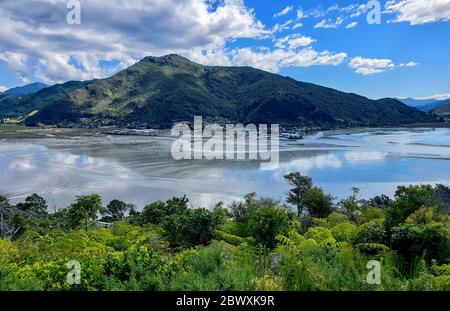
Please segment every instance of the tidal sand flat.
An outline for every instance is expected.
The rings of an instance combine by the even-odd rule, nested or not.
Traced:
[[[246,160],[237,161],[219,160],[188,160],[176,161],[171,157],[170,150],[173,139],[169,137],[107,136],[68,136],[63,138],[48,136],[30,139],[2,140],[0,144],[0,192],[10,197],[15,203],[32,193],[39,193],[55,208],[63,207],[71,203],[75,195],[94,193],[99,193],[106,202],[113,199],[118,199],[135,204],[139,207],[156,200],[165,200],[175,196],[187,195],[193,205],[210,207],[220,200],[226,202],[241,199],[245,193],[253,192],[282,201],[289,187],[282,176],[295,170],[312,177],[314,183],[338,198],[346,197],[354,186],[360,187],[363,198],[383,193],[392,196],[396,185],[425,183],[450,185],[450,129],[415,129],[394,128],[388,129],[339,130],[318,133],[299,140],[280,140],[280,165],[272,170],[262,170],[258,162]]]

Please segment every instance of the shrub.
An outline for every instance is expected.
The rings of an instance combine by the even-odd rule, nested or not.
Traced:
[[[384,214],[382,209],[376,207],[364,206],[361,210],[361,211],[358,217],[358,224],[363,224],[369,222],[373,220],[382,219],[384,218]]]
[[[335,227],[336,225],[344,223],[349,222],[349,219],[347,215],[341,213],[333,212],[325,219],[329,228]]]
[[[214,242],[205,247],[187,250],[177,254],[166,271],[164,290],[191,290],[195,291],[204,290],[222,291],[227,290],[254,290],[256,285],[255,278],[257,274],[253,258],[249,252],[240,248],[229,245],[223,242]]]
[[[159,285],[157,281],[156,274],[163,265],[163,261],[159,255],[146,247],[140,246],[142,247],[133,247],[123,252],[115,252],[108,254],[104,267],[104,272],[106,276],[115,278],[120,281],[124,282],[134,281],[138,283],[143,280],[155,280],[154,284],[146,284],[145,288],[140,288],[144,290],[154,290],[158,289]]]
[[[386,241],[386,232],[383,219],[376,219],[378,220],[373,220],[362,225],[357,229],[357,234],[356,243],[369,243],[384,244]]]
[[[430,263],[432,259],[436,259],[438,263],[446,263],[450,257],[450,240],[448,230],[440,223],[434,223],[424,224],[426,225],[406,224],[392,228],[391,245],[392,249],[397,251],[399,254],[405,258],[407,262],[411,262],[418,257],[423,257]]]
[[[444,291],[450,291],[450,264],[442,265],[443,266],[438,266],[434,260],[432,267],[433,273],[435,275],[434,282],[436,289]]]
[[[17,268],[4,265],[0,264],[0,291],[40,291],[44,290],[44,286],[43,282],[39,280],[33,275],[29,276],[19,276],[17,273]]]
[[[434,208],[426,208],[424,207],[411,214],[406,220],[405,222],[409,224],[415,224],[422,225],[427,224],[433,222],[440,222],[446,225],[450,224],[449,219],[449,215],[441,210],[442,209]]]
[[[165,232],[171,243],[175,247],[179,246],[190,247],[198,245],[206,245],[214,238],[214,232],[219,224],[214,213],[206,209],[187,209],[181,214],[173,214],[168,217],[164,226]]]
[[[334,247],[322,244],[323,245],[316,245],[303,252],[297,256],[284,256],[279,269],[279,273],[282,277],[283,283],[283,287],[288,290],[298,291],[325,290],[358,290],[369,289],[368,285],[363,283],[364,277],[367,273],[366,265],[367,261],[362,256],[355,252],[341,252]]]
[[[345,222],[343,223],[338,224],[332,228],[331,229],[332,234],[336,241],[352,243],[355,239],[357,235],[357,226],[349,222]]]
[[[336,244],[336,241],[332,234],[331,230],[321,227],[318,227],[314,228],[310,228],[305,234],[305,238],[310,239],[312,239],[319,244],[323,244],[334,245]]]
[[[221,239],[230,244],[236,246],[245,242],[245,240],[241,237],[234,235],[230,234],[220,230],[216,230],[215,232],[219,239]]]
[[[0,264],[5,263],[12,263],[16,261],[19,257],[19,251],[17,247],[9,240],[3,239],[0,238]]]
[[[405,221],[409,216],[420,208],[429,204],[433,199],[433,188],[429,185],[420,185],[416,186],[399,186],[395,194],[395,201],[391,203],[389,208],[385,210],[386,227],[389,232],[394,227],[399,225]]]
[[[366,255],[381,255],[391,250],[386,245],[375,243],[361,243],[356,245],[357,249],[362,253]]]
[[[266,207],[258,210],[249,220],[249,227],[253,237],[257,243],[260,243],[271,249],[276,246],[276,236],[286,234],[293,227],[294,223],[292,219],[294,217],[287,210],[277,207]]]

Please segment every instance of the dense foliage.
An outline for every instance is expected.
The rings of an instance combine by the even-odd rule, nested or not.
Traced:
[[[35,193],[23,202],[12,206],[4,196],[0,199],[0,290],[450,290],[450,236],[449,207],[450,189],[444,185],[430,186],[399,186],[393,199],[381,196],[366,200],[359,199],[359,191],[355,187],[351,196],[338,202],[302,175],[295,173],[286,176],[292,187],[286,203],[259,198],[253,193],[246,195],[244,199],[226,206],[220,202],[213,209],[191,208],[186,197],[151,203],[139,211],[132,205],[114,199],[105,207],[97,194],[78,196],[73,204],[54,213],[49,213],[44,199]],[[381,284],[374,285],[366,283],[367,263],[371,260],[381,261]],[[74,270],[68,263],[75,260],[80,264],[80,283],[71,284],[67,278]]]

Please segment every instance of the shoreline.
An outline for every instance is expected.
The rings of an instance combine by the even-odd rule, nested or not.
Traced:
[[[111,131],[118,130],[125,130],[120,128],[62,128],[52,127],[40,128],[26,127],[9,130],[3,130],[0,125],[0,141],[9,140],[53,138],[64,139],[69,139],[77,137],[95,137],[118,136],[156,137],[170,137],[170,135],[150,135],[134,134],[130,133],[135,129],[127,129],[131,132],[128,134],[115,134]],[[376,129],[403,128],[408,129],[431,128],[450,128],[450,123],[421,123],[419,124],[406,124],[395,126],[363,127],[354,127],[325,130],[308,132],[304,137],[314,135],[320,132],[339,131],[371,130]]]

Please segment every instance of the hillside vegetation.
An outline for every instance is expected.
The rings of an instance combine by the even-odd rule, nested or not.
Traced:
[[[296,80],[248,67],[231,67],[205,66],[194,63],[178,55],[170,55],[162,57],[148,57],[109,78],[83,82],[71,82],[47,88],[35,94],[23,103],[27,107],[43,107],[37,114],[27,120],[28,125],[45,124],[88,124],[92,126],[107,125],[134,125],[158,128],[166,128],[178,121],[192,121],[194,115],[200,115],[209,120],[249,123],[277,123],[287,126],[376,126],[426,122],[437,122],[435,117],[407,106],[395,99],[371,100],[355,94],[344,93],[336,90]]]
[[[35,103],[30,103],[29,100],[33,94],[34,94],[48,86],[42,83],[36,82],[23,86],[10,89],[4,92],[0,93],[0,118],[11,117],[18,117],[26,115],[35,110],[41,109],[45,104]]]
[[[444,104],[432,110],[432,112],[438,115],[447,119],[450,119],[450,100],[447,100]]]
[[[294,291],[315,290],[450,290],[450,189],[442,185],[399,186],[393,199],[382,195],[368,200],[360,200],[358,189],[354,188],[351,196],[335,204],[332,197],[313,185],[310,179],[295,172],[285,177],[292,187],[286,203],[257,198],[254,193],[246,195],[244,200],[225,206],[219,202],[213,210],[190,208],[186,197],[151,203],[139,212],[131,205],[114,199],[105,208],[98,194],[78,196],[73,204],[52,214],[48,213],[46,201],[35,193],[21,203],[12,206],[5,197],[1,197],[0,252],[0,290],[290,290]],[[367,263],[373,259],[381,264],[380,284],[369,284]],[[75,265],[80,264],[80,281],[72,285],[66,280]]]

